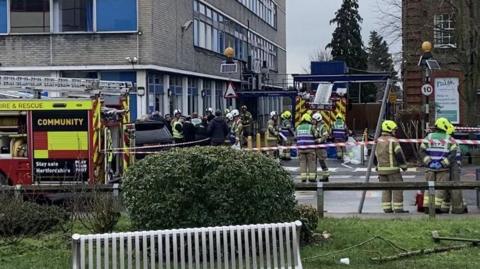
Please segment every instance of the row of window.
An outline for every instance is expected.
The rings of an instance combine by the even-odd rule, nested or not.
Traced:
[[[80,32],[137,31],[137,0],[37,0],[33,1],[29,0],[0,0],[0,33],[44,33],[53,32],[57,33],[66,32]]]
[[[277,7],[275,3],[271,0],[236,0],[240,3],[246,7],[258,16],[263,20],[273,27],[276,27],[277,21]]]
[[[207,109],[208,108],[212,107],[214,101],[216,109],[223,111],[225,107],[224,102],[224,82],[209,80],[203,80],[203,89],[205,97],[203,99],[203,107],[199,108],[199,103],[200,93],[198,89],[199,80],[195,78],[188,78],[187,104],[187,108],[183,108],[183,78],[180,76],[170,76],[170,87],[171,95],[169,100],[170,102],[170,112],[165,112],[164,96],[167,92],[164,88],[162,74],[150,74],[148,77],[148,91],[149,113],[156,111],[160,111],[166,114],[170,113],[175,109],[179,109],[184,113],[189,115],[195,112],[200,113],[202,116]],[[215,100],[212,99],[212,87],[215,87]]]
[[[235,52],[234,58],[244,61],[247,61],[249,54],[252,58],[254,67],[258,69],[265,63],[271,70],[277,70],[277,58],[278,48],[274,45],[263,38],[251,32],[247,29],[206,6],[198,1],[194,1],[194,45],[221,54],[226,47],[233,47]]]

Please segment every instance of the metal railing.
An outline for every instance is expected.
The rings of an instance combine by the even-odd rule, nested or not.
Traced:
[[[324,217],[324,191],[358,191],[381,190],[427,190],[429,197],[429,216],[433,218],[435,217],[435,209],[434,204],[435,198],[435,190],[462,190],[473,189],[478,191],[480,188],[480,181],[470,182],[439,182],[430,181],[426,182],[368,182],[369,183],[361,182],[324,183],[323,182],[313,183],[296,183],[295,187],[297,191],[316,191],[317,201],[317,208],[319,217]]]
[[[301,222],[297,221],[290,223],[286,223],[234,226],[165,230],[106,234],[72,235],[72,259],[73,269],[96,268],[145,268],[187,268],[191,269],[196,268],[243,268],[302,268],[299,246],[299,241]]]

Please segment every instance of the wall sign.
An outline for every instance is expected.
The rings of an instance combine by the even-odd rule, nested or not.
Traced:
[[[459,79],[454,77],[448,78],[435,78],[435,89],[434,93],[435,99],[435,104],[436,118],[443,117],[447,118],[450,121],[455,124],[458,124],[460,120],[459,109],[459,95],[458,91],[459,85]]]

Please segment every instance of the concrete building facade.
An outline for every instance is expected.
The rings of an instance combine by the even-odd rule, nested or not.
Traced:
[[[235,100],[229,101],[223,97],[228,84],[231,80],[236,88],[240,88],[243,78],[240,71],[234,74],[220,73],[220,66],[224,61],[223,51],[227,46],[235,49],[235,59],[240,70],[250,61],[252,69],[260,66],[268,69],[271,84],[278,84],[284,79],[280,74],[286,74],[286,47],[285,0],[35,0],[0,0],[0,74],[96,78],[107,80],[132,81],[146,90],[144,95],[131,94],[131,107],[135,118],[158,110],[162,114],[169,114],[178,108],[185,114],[196,112],[202,113],[208,107],[221,110],[236,105]],[[281,101],[276,98],[266,98],[257,112],[264,113],[268,110],[279,109]]]

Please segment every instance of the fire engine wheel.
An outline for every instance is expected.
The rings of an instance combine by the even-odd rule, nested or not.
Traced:
[[[0,186],[5,186],[9,185],[8,179],[4,174],[0,172]]]

